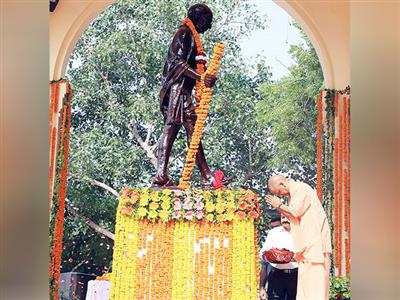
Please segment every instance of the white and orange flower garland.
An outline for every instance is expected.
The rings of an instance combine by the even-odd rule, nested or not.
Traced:
[[[113,271],[109,276],[111,280],[110,299],[154,299],[154,297],[166,299],[257,299],[257,285],[258,263],[254,224],[247,207],[253,205],[257,198],[251,191],[221,191],[215,192],[189,191],[176,195],[174,191],[153,191],[149,189],[125,189],[118,206],[113,261]],[[163,221],[159,215],[164,208],[150,209],[151,203],[159,203],[171,199],[170,215],[171,219]],[[137,215],[139,208],[145,208],[148,212],[153,210],[159,213],[156,219],[148,219],[149,213],[144,218]],[[212,222],[194,217],[196,208],[205,211],[205,215],[214,217]],[[217,221],[224,219],[217,216],[228,214],[228,210],[234,213],[231,221]],[[176,211],[179,211],[179,217],[171,218]],[[243,210],[239,209],[239,202],[242,206]],[[222,205],[223,198],[226,205]],[[192,214],[186,213],[192,210]]]
[[[204,79],[207,74],[215,76],[217,75],[218,70],[223,53],[224,49],[224,45],[219,43],[214,48],[214,53],[209,66],[206,72],[202,75],[201,84],[200,82],[202,93],[201,100],[199,105],[196,110],[197,118],[195,125],[194,130],[186,158],[185,166],[180,179],[179,186],[180,189],[187,189],[190,185],[190,179],[196,159],[196,157],[201,139],[204,129],[204,124],[207,116],[210,100],[211,102],[212,88],[204,86]]]

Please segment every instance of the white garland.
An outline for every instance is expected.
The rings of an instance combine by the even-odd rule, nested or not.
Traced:
[[[195,58],[196,61],[205,60],[203,61],[208,62],[208,60],[207,56],[203,55],[199,55],[195,56]]]

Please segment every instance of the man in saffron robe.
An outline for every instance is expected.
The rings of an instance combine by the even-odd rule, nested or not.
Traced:
[[[183,24],[178,29],[174,36],[169,48],[162,76],[162,87],[160,93],[160,109],[164,119],[164,128],[160,140],[157,156],[157,173],[152,183],[161,187],[175,186],[168,174],[168,163],[173,144],[182,125],[186,129],[187,141],[189,145],[193,133],[196,120],[195,106],[192,99],[192,93],[196,80],[200,79],[201,75],[196,70],[196,60],[203,59],[197,51],[195,40],[190,28]],[[209,7],[204,4],[195,4],[188,9],[188,16],[198,33],[203,33],[211,28],[213,14]],[[203,187],[212,186],[213,176],[208,166],[206,161],[202,144],[200,143],[196,159],[196,164],[200,171]],[[213,87],[217,78],[208,74],[205,78],[204,82],[206,87]]]
[[[271,193],[277,196],[268,195],[265,200],[273,207],[277,209],[290,220],[293,242],[294,257],[298,263],[299,267],[298,271],[297,300],[329,300],[329,284],[330,256],[332,252],[330,230],[327,218],[320,201],[315,190],[305,183],[291,180],[279,175],[273,175],[268,182],[268,187]],[[287,205],[283,204],[282,200],[276,196],[282,197],[287,196],[289,200]]]

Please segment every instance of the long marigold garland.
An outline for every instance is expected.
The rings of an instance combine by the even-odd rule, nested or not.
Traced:
[[[59,299],[60,270],[62,250],[62,244],[64,220],[64,215],[66,191],[68,157],[69,137],[71,118],[71,101],[72,93],[69,84],[66,83],[66,92],[63,98],[63,113],[60,122],[61,130],[58,145],[58,152],[56,148],[56,132],[53,126],[50,149],[52,151],[51,155],[49,181],[50,211],[50,225],[49,223],[50,249],[49,284],[50,299]],[[55,91],[54,95],[55,99],[51,99],[50,109],[57,107],[58,99],[57,98],[60,83],[66,82],[62,80],[51,84],[55,84]],[[54,181],[52,174],[55,167]],[[58,153],[57,157],[54,156]]]
[[[338,187],[339,192],[338,195],[338,214],[339,212],[337,228],[338,232],[338,246],[339,244],[338,251],[339,262],[338,269],[338,275],[342,277],[342,264],[343,236],[342,232],[343,228],[342,223],[343,225],[343,147],[343,116],[341,110],[339,117],[339,151],[338,166],[339,170]]]
[[[196,110],[197,115],[197,119],[195,125],[193,134],[187,154],[185,166],[182,175],[180,179],[179,186],[180,189],[187,189],[190,185],[190,177],[192,173],[195,162],[198,149],[202,135],[204,130],[204,126],[205,120],[207,116],[209,104],[211,100],[212,90],[210,87],[205,87],[205,85],[202,89],[202,94],[201,101],[199,106]],[[214,53],[209,66],[206,71],[202,76],[201,82],[204,83],[204,79],[206,74],[216,76],[218,71],[219,65],[222,58],[224,48],[224,44],[217,44],[214,49]]]
[[[318,97],[317,140],[317,191],[319,196],[321,194],[320,185],[322,185],[323,196],[326,197],[325,206],[329,220],[333,223],[332,230],[334,255],[332,255],[334,272],[337,276],[349,275],[350,269],[350,163],[350,87],[345,90],[341,91],[327,89],[322,93],[326,93],[321,105],[319,99],[323,94]],[[320,154],[319,140],[323,140],[322,151],[322,169],[319,160]],[[320,130],[320,123],[324,124]],[[322,105],[322,118],[320,113]]]
[[[322,142],[322,91],[321,91],[317,99],[317,138],[317,189],[317,193],[320,200],[322,203],[323,197],[323,192],[322,194],[323,188],[322,174],[323,172],[322,163],[323,159]]]
[[[345,146],[346,151],[345,160],[346,168],[345,191],[344,189],[345,195],[344,199],[345,203],[345,228],[346,232],[345,247],[345,266],[346,276],[350,275],[350,100],[347,96],[345,99],[345,142],[346,148]]]
[[[336,91],[334,104],[335,108],[335,120],[336,124],[335,129],[334,160],[334,248],[334,263],[336,275],[339,276],[348,275],[350,271],[350,137],[349,90],[344,93]]]
[[[339,206],[339,168],[338,169],[339,163],[339,140],[336,134],[334,144],[334,246],[334,251],[335,269],[337,273],[340,262],[340,258],[338,254],[338,250],[340,245],[339,242],[338,228]],[[334,102],[335,112],[335,128],[338,128],[337,119],[338,121],[338,96],[339,95],[335,94]],[[336,129],[335,132],[339,132]]]

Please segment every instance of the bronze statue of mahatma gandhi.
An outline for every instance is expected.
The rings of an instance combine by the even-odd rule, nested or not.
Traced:
[[[197,116],[195,112],[196,107],[193,103],[192,94],[196,81],[202,77],[196,70],[196,56],[198,55],[194,37],[189,27],[182,24],[177,30],[169,47],[162,75],[162,87],[160,93],[160,109],[164,119],[164,126],[162,134],[160,138],[157,155],[157,174],[153,180],[153,184],[160,187],[174,187],[175,183],[168,177],[168,163],[173,144],[182,125],[185,129],[187,137],[187,142],[189,145],[193,132]],[[203,33],[211,28],[213,16],[212,12],[209,7],[204,4],[195,4],[189,8],[187,16],[193,24],[198,33]],[[208,166],[206,161],[202,144],[200,143],[198,152],[196,158],[196,164],[200,170],[202,187],[207,188],[211,188],[214,178]],[[206,87],[213,87],[216,81],[216,77],[209,74],[205,76],[204,83]],[[226,179],[223,183],[227,184],[233,179]]]

